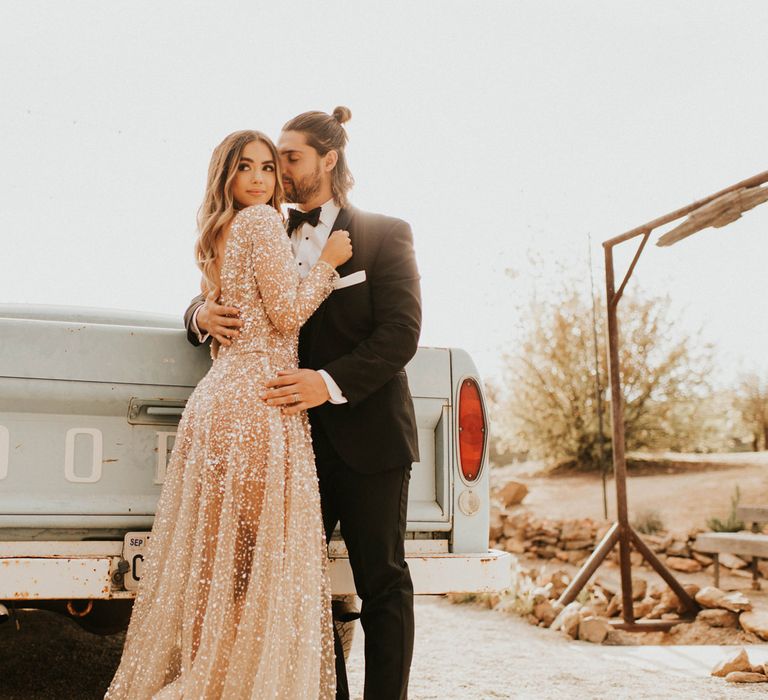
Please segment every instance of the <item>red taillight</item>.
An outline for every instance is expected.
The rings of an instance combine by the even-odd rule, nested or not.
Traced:
[[[465,379],[460,388],[458,405],[459,457],[461,471],[466,481],[471,482],[477,479],[481,468],[485,443],[485,418],[479,386],[474,379]]]

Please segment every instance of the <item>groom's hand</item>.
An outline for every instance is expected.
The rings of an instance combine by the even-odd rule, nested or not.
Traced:
[[[277,377],[266,383],[267,390],[260,396],[266,403],[272,406],[284,406],[285,414],[294,414],[323,404],[330,398],[327,386],[321,375],[317,371],[308,369],[280,370]]]
[[[238,317],[240,312],[237,308],[224,306],[217,303],[215,296],[211,292],[197,314],[197,327],[203,333],[208,333],[213,337],[223,346],[229,346],[232,340],[238,337],[243,323]]]

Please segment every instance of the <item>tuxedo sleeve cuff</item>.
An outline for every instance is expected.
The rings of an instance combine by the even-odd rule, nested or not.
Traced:
[[[211,336],[207,333],[203,334],[199,329],[197,322],[197,317],[201,307],[199,306],[194,312],[192,318],[190,322],[190,327],[193,332],[197,335],[198,340],[203,344]]]
[[[345,404],[347,401],[339,387],[333,379],[326,371],[322,369],[318,371],[326,385],[330,397],[329,402],[333,404]]]

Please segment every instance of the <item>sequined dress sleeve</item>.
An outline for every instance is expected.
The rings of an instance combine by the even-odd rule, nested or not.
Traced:
[[[243,227],[251,242],[252,248],[252,261],[255,278],[267,316],[278,331],[285,334],[296,333],[333,289],[333,283],[339,276],[335,269],[324,261],[319,261],[304,279],[300,279],[288,237],[279,215],[274,209],[266,205],[257,205],[244,210],[238,214],[233,227]]]

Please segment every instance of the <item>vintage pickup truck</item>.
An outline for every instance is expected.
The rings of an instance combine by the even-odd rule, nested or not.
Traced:
[[[0,304],[0,617],[11,615],[14,607],[42,607],[68,614],[92,631],[113,632],[125,625],[140,576],[144,550],[179,418],[190,392],[211,365],[207,350],[189,346],[179,320],[173,317],[102,309]],[[509,554],[488,550],[489,496],[487,453],[488,423],[481,382],[471,358],[463,350],[421,347],[407,369],[418,418],[421,461],[413,465],[408,512],[407,556],[417,594],[500,589],[507,585],[510,573]],[[355,593],[342,539],[330,542],[332,586],[336,596]]]

